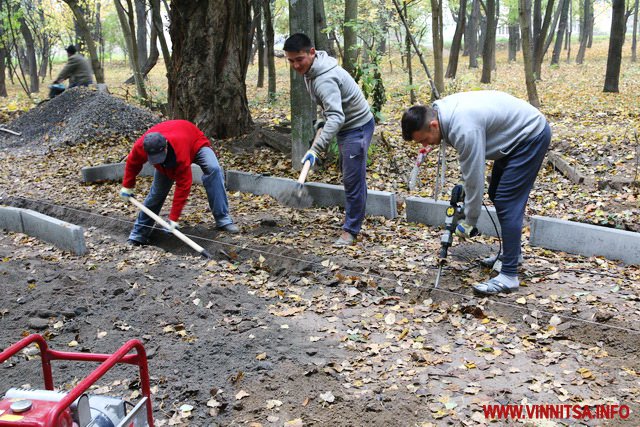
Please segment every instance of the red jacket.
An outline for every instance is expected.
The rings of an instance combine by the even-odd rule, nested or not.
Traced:
[[[211,147],[210,140],[192,123],[185,120],[168,120],[160,123],[152,127],[141,137],[137,140],[128,156],[125,167],[125,171],[122,186],[128,188],[134,188],[137,176],[148,159],[143,147],[144,135],[151,132],[158,132],[164,136],[175,152],[177,164],[176,168],[165,168],[160,165],[154,166],[158,171],[176,182],[176,187],[169,219],[177,222],[190,193],[192,181],[191,165],[198,151],[204,147]]]

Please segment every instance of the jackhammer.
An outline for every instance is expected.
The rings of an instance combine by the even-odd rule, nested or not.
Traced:
[[[443,267],[446,262],[449,248],[452,246],[453,238],[458,223],[466,217],[464,212],[465,208],[464,204],[465,194],[463,184],[456,184],[452,190],[449,205],[446,210],[445,229],[441,238],[441,247],[438,259],[438,271],[435,283],[435,288],[438,287]],[[478,231],[474,228],[472,236],[479,235]]]

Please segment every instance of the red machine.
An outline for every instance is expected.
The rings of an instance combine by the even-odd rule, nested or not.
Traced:
[[[153,427],[149,374],[146,353],[140,340],[129,340],[113,354],[99,354],[55,351],[50,349],[42,336],[34,334],[23,339],[0,353],[0,364],[35,342],[39,348],[44,380],[45,390],[9,389],[0,401],[0,427],[10,426],[17,427]],[[142,397],[132,409],[128,410],[124,400],[107,396],[89,395],[85,392],[114,366],[121,363],[138,365]],[[54,391],[51,363],[54,360],[102,362],[97,368],[69,392]],[[127,354],[135,348],[137,354]]]

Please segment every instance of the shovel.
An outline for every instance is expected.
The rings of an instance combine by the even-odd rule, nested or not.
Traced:
[[[211,254],[205,249],[197,244],[177,229],[172,229],[171,233],[188,245],[202,256],[208,259],[212,258]],[[164,220],[149,209],[140,202],[133,197],[129,197],[130,202],[150,217],[167,230],[170,230],[170,225]]]
[[[311,166],[309,159],[304,164],[302,170],[293,190],[289,189],[285,189],[279,192],[275,197],[279,202],[289,207],[301,209],[310,207],[313,201],[313,199],[304,185],[307,176]],[[318,138],[323,128],[319,128],[315,135],[314,140]]]

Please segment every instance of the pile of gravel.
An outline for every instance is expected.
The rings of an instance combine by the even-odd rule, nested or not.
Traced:
[[[13,131],[21,133],[20,137],[0,131],[0,148],[12,148],[47,149],[62,145],[72,146],[84,142],[101,142],[124,138],[131,141],[136,139],[149,128],[160,121],[160,117],[147,110],[136,107],[106,93],[87,88],[80,87],[67,90],[60,95],[37,106],[4,126]]]

